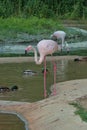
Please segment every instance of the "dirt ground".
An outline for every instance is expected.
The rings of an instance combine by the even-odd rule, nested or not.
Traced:
[[[87,109],[87,79],[82,79],[80,80],[74,80],[58,83],[56,85],[57,94],[54,96],[50,96],[50,97],[40,101],[32,103],[26,102],[5,101],[0,100],[0,112],[4,112],[15,113],[18,115],[21,115],[21,117],[24,121],[25,122],[26,130],[65,130],[87,130],[87,123],[81,120],[81,118],[77,115],[75,115],[76,108],[68,103],[72,102],[77,101],[81,103],[81,105]],[[26,62],[31,61],[34,59],[25,58],[19,57],[21,58],[8,58],[4,59],[5,58],[0,58],[0,63],[6,63],[6,61],[11,63],[12,62],[19,62],[19,59],[20,59],[20,62]],[[57,60],[61,58],[65,58],[72,59],[72,60],[77,57],[75,56],[70,57],[72,56],[65,57],[66,56],[62,57],[55,57],[55,59],[57,58]],[[48,59],[46,60],[50,60],[50,56],[49,58],[47,57]],[[53,88],[55,86],[51,86],[53,90]]]
[[[77,99],[76,98],[76,102],[82,106],[83,108],[87,110],[87,95],[81,97]]]

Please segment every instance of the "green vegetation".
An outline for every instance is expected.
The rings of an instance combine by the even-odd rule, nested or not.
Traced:
[[[74,19],[87,19],[87,1],[85,0],[60,0],[62,1],[56,0],[15,0],[17,1],[13,0],[0,0],[0,17],[6,18],[10,16],[11,18],[11,16],[22,17],[26,18],[32,16],[36,16],[40,18],[47,18],[58,17],[63,19],[67,18]]]
[[[5,39],[17,38],[18,33],[26,33],[34,35],[39,34],[45,34],[45,36],[57,30],[65,30],[65,29],[62,24],[62,22],[58,19],[79,19],[80,22],[82,18],[85,22],[87,18],[87,8],[86,10],[87,2],[84,0],[67,0],[69,1],[61,0],[62,1],[54,0],[15,0],[0,0],[0,41],[4,41],[2,40]]]
[[[82,107],[79,103],[70,103],[70,105],[72,105],[78,109],[75,111],[75,114],[80,116],[83,121],[87,122],[87,110]]]
[[[62,1],[54,0],[15,0],[0,0],[0,44],[9,43],[10,43],[10,41],[14,44],[19,41],[27,41],[29,43],[30,37],[32,35],[37,37],[34,38],[35,42],[37,42],[42,39],[45,38],[49,38],[52,33],[57,30],[65,30],[69,37],[70,34],[73,33],[73,35],[79,35],[79,32],[71,32],[62,25],[62,19],[80,19],[76,21],[78,22],[77,23],[81,24],[81,20],[83,19],[85,24],[86,22],[87,15],[87,11],[86,7],[87,3],[85,0],[67,0],[69,1],[61,0]],[[76,52],[74,51],[69,53],[71,55],[75,54],[78,55],[87,55],[86,52],[87,51],[78,51]],[[25,55],[17,54],[0,54],[0,56],[23,56]],[[28,34],[29,38],[28,36],[27,40],[24,38],[26,37],[22,37],[23,36],[25,36],[25,34]],[[62,54],[63,55],[67,55],[64,51]],[[29,56],[33,56],[33,54],[29,54]],[[58,53],[54,54],[57,55],[61,55]],[[19,35],[20,35],[21,33],[21,38]],[[39,35],[39,39],[38,37]]]
[[[49,19],[43,18],[39,19],[38,17],[34,17],[26,18],[28,19],[22,18],[11,17],[9,18],[5,18],[7,19],[0,18],[0,40],[8,38],[17,38],[17,34],[20,33],[26,33],[34,35],[38,34],[37,35],[41,34],[45,35],[43,34],[47,35],[52,33],[50,32],[54,32],[52,31],[59,29],[63,29],[64,31],[64,28],[62,24],[61,25],[60,21],[56,20],[58,21],[55,21],[51,19],[47,20]]]
[[[8,31],[10,30],[11,32],[11,30],[14,31],[25,32],[31,34],[45,33],[42,31],[46,31],[44,30],[46,29],[47,34],[49,30],[50,33],[50,30],[54,30],[60,28],[62,28],[62,26],[60,22],[59,21],[55,21],[50,19],[49,20],[45,18],[40,19],[37,17],[31,17],[28,19],[22,18],[10,17],[12,18],[8,18],[6,19],[0,18],[0,29],[4,29],[3,28]]]

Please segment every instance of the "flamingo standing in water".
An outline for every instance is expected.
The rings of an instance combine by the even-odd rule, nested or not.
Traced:
[[[57,42],[56,42],[52,40],[41,40],[37,45],[38,53],[39,51],[40,57],[38,61],[38,59],[37,52],[35,48],[32,46],[30,45],[25,49],[25,53],[26,55],[28,51],[33,50],[35,55],[35,58],[34,56],[36,64],[41,64],[44,60],[44,97],[46,97],[47,96],[46,91],[46,55],[51,54],[51,55],[56,51],[59,49]],[[56,85],[56,65],[54,62],[54,81]],[[56,93],[56,88],[55,86],[53,93],[54,91],[54,96]]]
[[[64,46],[66,47],[65,41],[66,33],[63,31],[55,31],[51,36],[51,38],[61,39],[62,43],[61,48],[61,52]]]

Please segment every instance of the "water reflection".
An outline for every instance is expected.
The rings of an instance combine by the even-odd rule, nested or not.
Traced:
[[[79,79],[87,78],[87,62],[86,61],[84,62],[75,62],[71,60],[59,60],[61,61],[57,61],[57,82],[66,81],[68,80]]]
[[[57,63],[57,79],[59,82],[62,78],[62,80],[65,79],[66,79],[66,69],[68,64],[68,60],[59,60]]]

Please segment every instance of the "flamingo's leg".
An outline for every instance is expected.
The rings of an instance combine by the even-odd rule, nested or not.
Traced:
[[[45,99],[47,95],[46,92],[46,57],[44,57],[44,97]]]
[[[53,63],[54,69],[54,84],[53,95],[56,95],[56,75],[57,67],[55,62]]]

